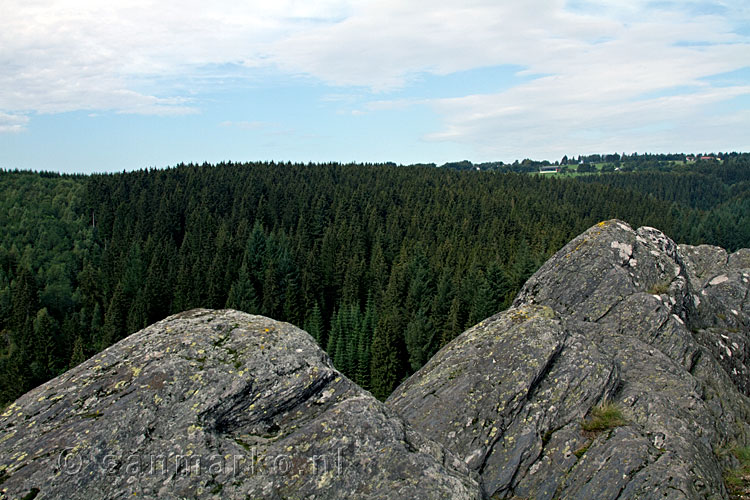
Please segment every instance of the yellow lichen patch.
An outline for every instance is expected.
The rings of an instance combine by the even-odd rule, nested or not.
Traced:
[[[153,399],[155,404],[159,404],[164,400],[158,394],[154,394],[154,398]]]
[[[45,397],[47,396],[43,395],[41,396],[36,400],[39,402],[43,401],[47,398]]]
[[[333,470],[328,470],[321,476],[316,485],[317,489],[321,489],[327,486],[328,483],[332,480],[333,476]]]
[[[16,406],[15,402],[14,404],[13,402],[6,410],[2,415],[2,417],[9,417],[13,412]]]
[[[122,381],[117,382],[114,387],[117,390],[119,390],[123,388],[127,385],[128,381],[124,380],[120,380]]]
[[[15,435],[17,431],[14,429],[5,434],[4,436],[0,437],[0,444],[9,439]]]

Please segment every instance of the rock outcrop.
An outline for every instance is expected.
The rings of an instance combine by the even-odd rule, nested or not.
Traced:
[[[598,499],[726,499],[729,495],[722,473],[738,464],[729,449],[750,444],[750,283],[750,250],[729,255],[720,248],[679,246],[654,228],[636,229],[615,220],[599,223],[569,243],[529,279],[510,308],[465,331],[398,388],[384,405],[336,371],[310,336],[289,324],[233,311],[196,310],[171,317],[133,335],[72,370],[21,397],[0,415],[0,498],[233,498]]]
[[[697,339],[709,349],[738,387],[745,395],[750,396],[750,301],[750,249],[743,249],[729,255],[724,249],[707,245],[697,246],[680,245],[679,250],[683,258],[688,276],[693,287],[692,302],[695,312],[691,326]]]
[[[442,447],[410,429],[385,406],[334,369],[327,356],[308,334],[288,324],[233,311],[195,310],[163,320],[123,340],[74,369],[24,395],[4,411],[0,419],[0,498],[74,499],[113,498],[262,498],[266,499],[401,498],[480,498],[478,484],[463,462]]]
[[[414,426],[463,458],[469,467],[479,474],[486,497],[537,499],[717,499],[728,497],[722,474],[732,463],[726,450],[750,440],[750,402],[747,397],[748,298],[748,262],[746,250],[729,256],[716,249],[679,247],[655,228],[635,229],[619,221],[608,221],[595,226],[569,243],[529,279],[509,310],[489,318],[458,337],[394,392],[386,403]]]

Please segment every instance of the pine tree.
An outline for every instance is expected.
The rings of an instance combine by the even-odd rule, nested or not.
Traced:
[[[48,379],[58,374],[63,367],[61,363],[63,359],[59,351],[61,350],[57,343],[58,339],[59,329],[57,323],[49,314],[46,308],[42,308],[37,313],[33,325],[34,335],[33,355],[30,368],[34,382],[40,382]]]
[[[473,280],[476,285],[473,296],[468,322],[473,325],[490,316],[496,312],[496,302],[490,285],[484,273],[477,271]]]
[[[357,361],[357,370],[355,380],[362,387],[369,390],[371,386],[370,380],[371,364],[371,348],[373,336],[377,323],[377,313],[375,309],[375,302],[371,293],[367,301],[363,318],[359,326],[358,335],[358,349],[356,357]]]
[[[222,224],[216,237],[216,249],[211,262],[208,274],[208,303],[210,307],[217,308],[221,307],[226,303],[228,294],[231,284],[228,280],[231,256],[231,247],[232,243],[230,234],[225,222]]]
[[[36,280],[31,271],[27,268],[23,268],[16,279],[14,284],[11,311],[11,318],[10,325],[12,329],[18,331],[22,330],[28,319],[34,316],[37,310],[38,304],[38,290]]]
[[[104,322],[101,332],[100,337],[97,342],[97,350],[102,350],[123,338],[126,334],[126,330],[127,313],[129,308],[122,283],[118,283],[104,317]]]
[[[70,360],[68,366],[68,370],[78,365],[87,359],[86,358],[84,351],[83,341],[81,335],[77,335],[73,344],[72,352]]]
[[[320,346],[325,346],[327,341],[327,337],[325,334],[325,329],[320,307],[316,301],[313,307],[306,319],[304,324],[304,328],[316,341]]]
[[[371,351],[371,380],[372,392],[377,398],[384,400],[393,390],[405,374],[405,368],[404,363],[406,359],[404,342],[405,318],[404,301],[406,289],[405,264],[406,254],[404,249],[401,254],[398,262],[393,268],[384,299],[384,306],[374,333]]]
[[[235,309],[254,314],[258,314],[260,310],[258,303],[257,295],[253,284],[245,264],[240,269],[237,279],[231,286],[225,306],[228,308]]]
[[[436,350],[436,345],[437,341],[434,328],[424,309],[419,309],[406,326],[405,335],[405,340],[411,372],[418,370],[431,356]]]

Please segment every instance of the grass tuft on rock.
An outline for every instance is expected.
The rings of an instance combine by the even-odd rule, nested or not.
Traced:
[[[589,417],[581,423],[581,427],[584,431],[591,432],[598,432],[625,425],[626,422],[619,407],[615,403],[609,402],[605,402],[600,405],[593,408]]]
[[[592,441],[588,441],[587,443],[578,449],[573,452],[577,459],[581,459],[581,457],[587,452],[590,447],[592,443]]]
[[[669,289],[669,283],[661,282],[662,283],[657,283],[651,286],[647,291],[650,295],[661,295],[667,293]]]
[[[724,472],[724,480],[731,499],[740,498],[748,498],[744,495],[750,495],[750,446],[743,447],[737,446],[731,449],[731,452],[739,462],[739,467],[728,469]]]

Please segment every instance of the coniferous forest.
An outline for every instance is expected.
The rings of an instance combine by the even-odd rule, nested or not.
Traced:
[[[382,399],[404,378],[419,368],[439,349],[467,327],[505,308],[526,279],[549,257],[574,236],[600,220],[618,217],[635,226],[648,225],[660,228],[679,243],[720,245],[730,250],[750,246],[750,155],[740,154],[715,163],[678,168],[637,168],[632,171],[570,178],[422,166],[256,163],[249,164],[181,165],[167,169],[85,176],[0,170],[0,406],[128,335],[170,314],[196,307],[233,308],[291,322],[306,329],[324,347],[340,370]]]

